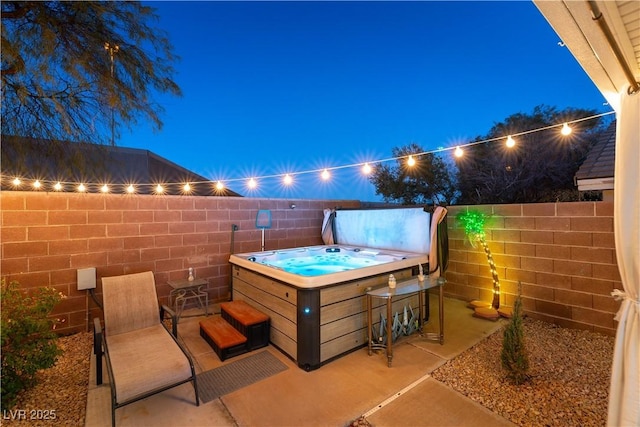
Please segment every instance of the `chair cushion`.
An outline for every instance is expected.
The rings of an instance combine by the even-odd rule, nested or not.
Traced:
[[[120,403],[142,395],[152,390],[178,383],[184,380],[191,378],[192,374],[188,359],[166,329],[161,325],[154,326],[126,333],[106,337],[109,355],[115,379],[116,391],[116,401]]]

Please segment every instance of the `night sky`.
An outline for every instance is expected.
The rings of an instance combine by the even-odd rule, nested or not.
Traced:
[[[459,145],[487,132],[494,124],[517,112],[530,113],[536,105],[593,109],[603,113],[610,110],[597,89],[532,2],[460,2],[150,2],[160,17],[157,27],[167,31],[178,57],[176,80],[185,95],[181,97],[157,97],[165,109],[163,130],[154,133],[146,124],[122,133],[117,145],[147,149],[214,181],[223,180],[230,189],[246,196],[299,198],[381,200],[358,167],[346,167],[331,171],[331,179],[323,182],[319,172],[324,168],[339,167],[390,158],[392,148],[415,143],[428,150]],[[294,177],[293,185],[284,188],[281,176],[267,176],[320,170]],[[246,189],[247,178],[258,177],[258,188]]]

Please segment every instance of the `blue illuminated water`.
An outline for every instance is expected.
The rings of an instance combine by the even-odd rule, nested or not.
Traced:
[[[285,259],[277,260],[262,261],[262,263],[279,268],[290,273],[305,276],[316,276],[352,270],[360,268],[373,266],[389,262],[391,257],[385,257],[380,259],[371,257],[356,257],[335,253],[328,253],[323,255],[294,257]]]

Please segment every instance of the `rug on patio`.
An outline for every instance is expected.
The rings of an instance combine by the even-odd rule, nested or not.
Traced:
[[[286,365],[279,360],[267,350],[258,353],[197,375],[197,380],[200,399],[205,403],[221,396],[242,388],[288,369]]]

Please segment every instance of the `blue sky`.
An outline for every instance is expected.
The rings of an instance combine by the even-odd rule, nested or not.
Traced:
[[[322,181],[317,173],[295,176],[293,185],[283,188],[280,177],[260,180],[257,189],[249,190],[244,186],[248,177],[276,175],[348,165],[391,157],[391,149],[415,142],[427,150],[457,145],[487,133],[494,124],[517,112],[530,113],[536,105],[583,108],[610,111],[597,89],[543,17],[532,2],[201,2],[150,2],[160,17],[157,27],[166,30],[180,60],[176,65],[176,78],[184,97],[158,97],[165,109],[163,130],[155,133],[145,124],[123,133],[117,143],[121,146],[148,149],[212,180],[224,180],[230,188],[246,196],[264,197],[381,200],[357,167],[334,170],[330,181]]]

